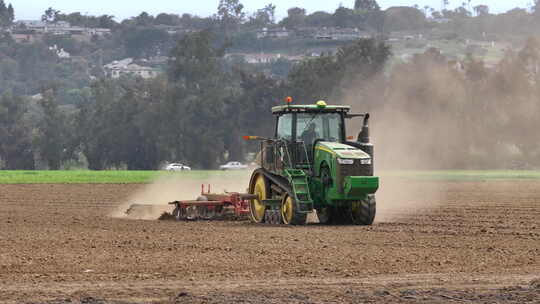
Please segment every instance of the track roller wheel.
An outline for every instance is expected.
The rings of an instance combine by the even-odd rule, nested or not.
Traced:
[[[263,200],[267,199],[269,195],[270,191],[269,183],[267,179],[263,174],[259,173],[252,177],[250,185],[250,193],[256,195],[258,199],[254,199],[250,201],[250,217],[253,222],[258,223],[264,223],[265,219],[265,215],[266,207],[263,202]]]
[[[305,225],[307,221],[307,214],[298,212],[296,203],[294,199],[290,195],[286,195],[282,200],[281,213],[282,219],[284,224],[289,225]]]
[[[372,225],[374,221],[376,212],[376,201],[374,195],[368,195],[367,199],[360,201],[356,201],[351,204],[350,213],[353,224],[358,225]]]

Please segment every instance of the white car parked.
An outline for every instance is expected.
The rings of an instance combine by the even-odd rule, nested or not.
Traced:
[[[243,170],[248,169],[248,166],[243,164],[239,162],[228,162],[227,164],[223,165],[220,166],[220,170]]]
[[[179,163],[171,163],[164,167],[164,170],[171,171],[190,171],[191,169],[190,167]]]

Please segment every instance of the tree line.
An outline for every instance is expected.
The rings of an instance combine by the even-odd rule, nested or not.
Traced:
[[[184,36],[174,47],[166,74],[156,79],[124,78],[117,80],[101,79],[93,82],[87,100],[74,109],[60,107],[54,88],[45,89],[40,100],[36,100],[5,94],[0,98],[0,157],[3,169],[41,168],[58,169],[70,164],[85,165],[94,170],[115,168],[137,170],[157,169],[164,161],[180,161],[198,168],[211,169],[228,160],[246,160],[249,153],[257,151],[257,146],[242,142],[241,135],[272,136],[274,120],[269,108],[282,103],[284,96],[292,95],[298,103],[312,103],[322,98],[332,103],[350,104],[358,112],[370,111],[373,115],[372,128],[377,150],[377,163],[380,167],[457,169],[474,168],[538,168],[540,164],[540,145],[536,140],[535,130],[539,127],[540,73],[540,42],[531,38],[520,51],[509,51],[495,68],[488,68],[480,61],[470,56],[463,60],[451,61],[434,48],[415,56],[411,61],[397,64],[387,70],[391,50],[384,42],[374,39],[362,39],[342,48],[334,55],[327,55],[303,61],[294,66],[287,79],[276,79],[259,72],[254,72],[240,64],[232,66],[223,61],[224,46],[216,43],[211,32],[203,31]],[[355,135],[358,127],[352,123],[349,135]]]

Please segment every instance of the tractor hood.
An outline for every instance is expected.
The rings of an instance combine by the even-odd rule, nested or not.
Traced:
[[[371,158],[368,154],[357,148],[345,144],[332,142],[318,142],[316,149],[319,150],[325,151],[332,154],[337,156],[338,158],[351,159],[369,159]]]

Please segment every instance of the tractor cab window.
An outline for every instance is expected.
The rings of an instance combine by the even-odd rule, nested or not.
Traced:
[[[312,146],[317,139],[321,139],[325,141],[336,142],[343,142],[342,135],[342,122],[341,115],[337,113],[301,113],[297,115],[297,140],[305,143],[307,147]]]
[[[292,126],[293,118],[292,114],[285,114],[281,116],[280,116],[278,121],[277,134],[277,138],[280,139],[291,140],[292,138]]]

